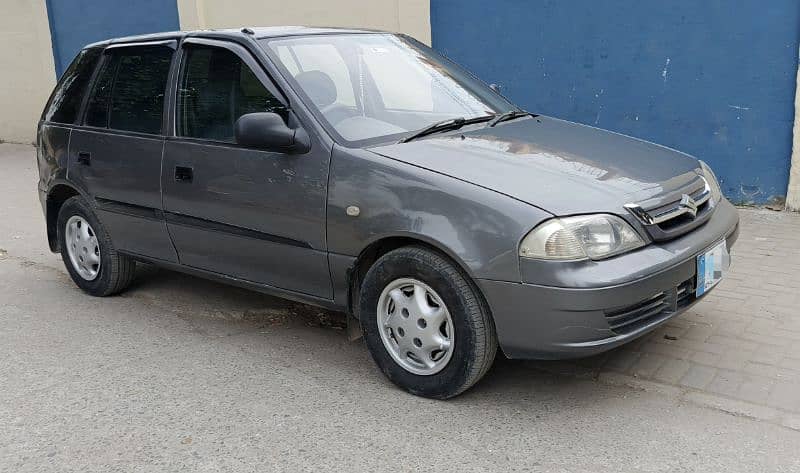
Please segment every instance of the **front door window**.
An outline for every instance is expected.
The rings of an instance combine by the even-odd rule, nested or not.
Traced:
[[[224,48],[201,45],[189,45],[186,49],[187,56],[183,68],[178,97],[177,122],[177,135],[179,136],[234,143],[234,126],[237,119],[244,114],[258,112],[272,112],[280,114],[286,119],[287,111],[285,106],[263,86],[252,70],[233,52]]]

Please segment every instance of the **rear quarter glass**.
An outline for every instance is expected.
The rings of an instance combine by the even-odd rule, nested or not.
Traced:
[[[49,100],[42,118],[45,121],[68,124],[74,124],[80,109],[82,100],[85,93],[95,67],[99,60],[102,50],[98,49],[86,49],[81,51],[73,61],[60,79]]]

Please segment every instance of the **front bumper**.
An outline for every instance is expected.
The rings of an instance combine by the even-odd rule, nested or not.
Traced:
[[[607,260],[569,263],[523,261],[521,270],[525,284],[481,279],[477,280],[492,311],[500,345],[506,355],[511,358],[546,359],[563,359],[593,355],[626,343],[648,332],[687,309],[699,300],[694,295],[696,275],[696,257],[725,238],[730,249],[738,237],[738,213],[731,204],[723,199],[707,223],[686,235]],[[619,327],[619,319],[625,319],[625,326]]]

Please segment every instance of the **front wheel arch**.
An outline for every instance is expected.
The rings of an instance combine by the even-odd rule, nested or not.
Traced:
[[[443,254],[424,246],[411,245],[401,247],[384,254],[367,272],[358,301],[359,313],[364,330],[364,336],[371,355],[383,373],[394,383],[413,394],[439,399],[445,399],[458,395],[481,379],[493,363],[497,350],[497,341],[493,318],[484,296],[470,276]],[[457,333],[454,344],[448,345],[451,357],[442,368],[430,373],[419,373],[403,366],[391,355],[392,351],[381,333],[382,329],[375,308],[381,312],[380,296],[392,281],[418,281],[423,286],[433,290],[440,304],[446,304],[452,315],[449,325]],[[420,338],[414,338],[414,345],[424,350],[425,331],[438,325],[420,324]],[[417,324],[412,322],[414,328],[402,322],[396,332],[400,337],[413,336]],[[402,311],[403,317],[408,318],[414,310]],[[428,315],[416,315],[423,318],[427,319]]]
[[[486,308],[490,319],[495,320],[487,300],[480,287],[476,284],[468,267],[459,259],[425,239],[404,235],[395,235],[377,239],[366,246],[360,253],[348,273],[347,313],[348,335],[351,340],[355,340],[364,335],[360,324],[359,301],[362,284],[365,276],[374,263],[384,255],[394,250],[405,247],[418,247],[426,249],[438,254],[449,261],[460,271],[471,286]]]
[[[396,249],[407,246],[419,246],[438,253],[449,260],[455,265],[472,281],[473,276],[469,268],[461,260],[439,246],[426,239],[416,235],[392,235],[379,238],[371,242],[360,252],[348,273],[348,293],[347,306],[348,312],[358,320],[357,313],[357,306],[354,302],[358,300],[361,284],[365,275],[372,265],[383,255]]]

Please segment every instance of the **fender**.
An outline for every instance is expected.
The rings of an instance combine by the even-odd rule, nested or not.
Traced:
[[[446,254],[464,269],[470,277],[520,282],[518,243],[533,227],[552,216],[543,210],[500,193],[442,174],[365,150],[337,147],[333,149],[329,185],[327,224],[328,248],[330,252],[355,258],[376,241],[392,237],[404,237],[424,242]],[[360,208],[357,216],[349,215],[346,209],[353,206]]]

